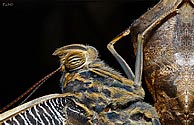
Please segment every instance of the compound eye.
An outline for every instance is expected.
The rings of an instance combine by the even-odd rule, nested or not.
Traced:
[[[65,57],[65,63],[64,61],[65,68],[66,70],[71,71],[81,68],[85,65],[86,61],[86,54],[83,52],[72,52],[68,53]]]

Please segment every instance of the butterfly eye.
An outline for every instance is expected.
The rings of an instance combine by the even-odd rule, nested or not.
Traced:
[[[86,54],[83,52],[72,52],[68,53],[65,57],[65,63],[64,61],[65,68],[66,70],[71,71],[78,69],[84,66],[87,60]]]
[[[79,44],[74,44],[65,46],[62,47],[57,49],[53,54],[59,56],[60,60],[61,67],[61,71],[65,71],[63,70],[69,71],[73,71],[83,67],[84,66],[88,65],[96,60],[98,56],[98,52],[97,51],[94,47],[90,46],[87,46]]]

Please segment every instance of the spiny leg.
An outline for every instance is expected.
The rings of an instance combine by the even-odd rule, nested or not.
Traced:
[[[134,80],[134,81],[137,86],[141,86],[141,82],[143,62],[143,45],[140,35],[138,38],[138,46],[136,58],[135,71],[135,76],[134,74],[129,66],[122,57],[118,54],[114,48],[114,46],[113,45],[119,40],[123,37],[129,35],[130,31],[130,27],[124,31],[112,40],[107,46],[109,50],[117,60],[122,67],[128,78]]]
[[[135,76],[134,74],[129,66],[122,57],[118,54],[114,48],[114,44],[119,40],[125,36],[129,35],[130,33],[130,27],[128,28],[112,40],[107,46],[107,47],[109,50],[117,60],[123,69],[128,78],[134,80],[135,84],[138,84],[136,85],[141,86],[141,81],[143,66],[143,44],[145,35],[149,34],[149,32],[153,30],[156,27],[167,17],[174,13],[176,13],[176,7],[178,6],[176,6],[171,10],[164,14],[148,27],[143,33],[139,34],[138,35],[138,42],[136,55],[135,72]]]
[[[177,8],[181,1],[179,2],[177,2],[176,5],[174,5],[172,9],[163,14],[150,25],[141,33],[142,35],[141,34],[142,38],[142,40],[143,42],[145,37],[146,39],[146,35],[150,33],[152,30],[153,32],[153,29],[160,25],[161,25],[162,22],[165,22],[166,19],[170,19],[168,18],[171,17],[174,15],[178,13],[178,12]]]
[[[138,41],[137,48],[136,56],[135,71],[135,75],[134,82],[137,86],[141,86],[142,71],[143,69],[143,43],[142,38],[140,34],[138,34],[138,39],[137,37]]]
[[[125,36],[129,35],[130,33],[130,27],[128,28],[117,36],[111,41],[109,43],[107,46],[107,47],[112,54],[116,59],[121,66],[125,73],[129,79],[134,80],[134,74],[130,67],[129,66],[122,57],[118,54],[114,48],[114,44],[118,41]]]
[[[174,14],[174,13],[178,13],[177,12],[176,8],[178,4],[176,4],[171,10],[166,13],[165,13],[152,23],[149,27],[145,29],[142,33],[138,34],[137,41],[138,41],[137,46],[136,58],[135,71],[135,76],[134,81],[137,85],[141,86],[142,71],[143,69],[143,44],[145,40],[145,37],[148,37],[145,35],[149,35],[150,32],[155,28],[161,24],[166,18],[167,17]]]
[[[177,12],[176,8],[178,4],[176,4],[171,10],[166,13],[165,13],[159,18],[155,21],[147,28],[142,32],[143,33],[138,34],[137,41],[138,41],[137,46],[136,59],[135,70],[135,74],[134,83],[138,85],[139,86],[141,86],[142,71],[143,69],[143,44],[145,40],[144,38],[145,38],[147,34],[149,34],[152,30],[163,22],[166,18],[167,17],[174,14],[174,13],[178,13]]]

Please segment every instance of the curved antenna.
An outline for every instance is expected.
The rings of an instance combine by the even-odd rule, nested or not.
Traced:
[[[14,104],[20,100],[26,95],[29,94],[21,104],[25,102],[39,87],[49,78],[54,74],[60,70],[61,68],[61,66],[55,70],[47,75],[37,82],[31,87],[27,90],[21,95],[14,100],[10,103],[4,107],[0,110],[0,113],[4,112],[6,110]]]

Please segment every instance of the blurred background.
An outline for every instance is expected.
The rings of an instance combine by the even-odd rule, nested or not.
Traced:
[[[93,46],[98,50],[100,58],[106,62],[110,66],[124,74],[120,66],[108,50],[106,46],[110,41],[125,29],[136,19],[156,4],[160,0],[137,0],[99,1],[91,0],[86,1],[72,0],[52,0],[43,2],[26,0],[24,1],[5,0],[1,1],[0,20],[0,26],[1,33],[0,37],[1,45],[1,81],[0,88],[1,92],[0,97],[0,109],[19,96],[25,91],[42,78],[54,70],[59,67],[59,62],[58,57],[52,56],[52,54],[57,48],[74,43],[80,43]],[[47,94],[56,93],[60,93],[59,82],[61,74],[57,73],[44,83],[29,99],[30,100]],[[135,59],[132,44],[130,41],[130,37],[125,37],[115,45],[115,48],[134,70]],[[152,103],[149,93],[146,93],[145,101],[151,103]],[[147,91],[144,81],[143,82],[144,89]]]

